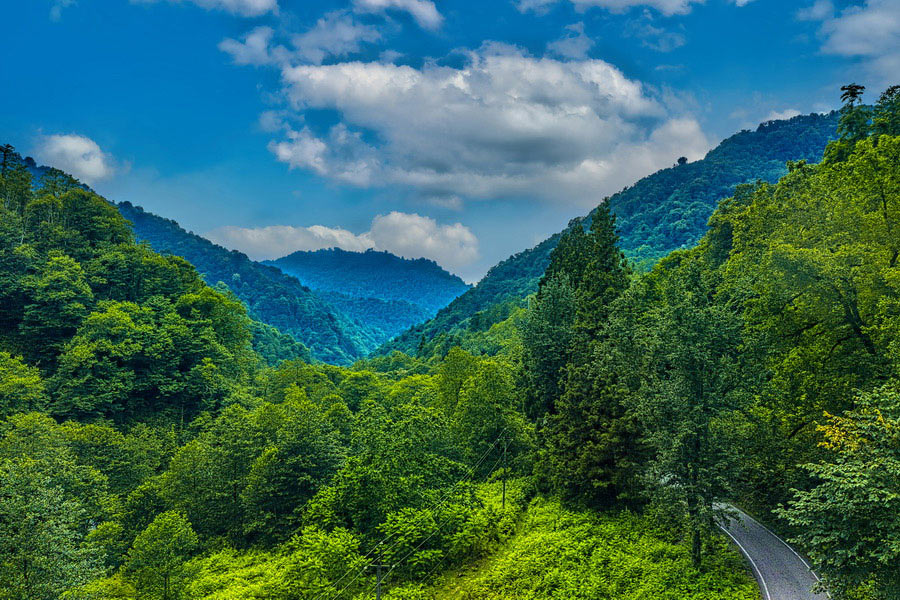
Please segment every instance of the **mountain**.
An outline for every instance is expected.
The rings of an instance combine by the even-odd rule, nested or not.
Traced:
[[[404,259],[386,252],[348,252],[337,249],[295,253],[266,265],[253,261],[241,253],[231,251],[183,229],[177,222],[157,216],[127,202],[116,205],[121,214],[131,222],[137,239],[148,243],[155,251],[181,256],[191,262],[210,285],[221,283],[247,306],[252,317],[258,321],[254,326],[254,343],[268,361],[280,356],[306,356],[305,349],[298,351],[284,333],[308,346],[312,358],[335,364],[347,364],[366,355],[412,325],[424,322],[470,287],[432,261],[424,259]],[[21,160],[39,188],[44,177],[58,175],[70,180],[69,176],[51,167],[39,165],[29,156]],[[78,183],[79,187],[90,190],[88,186]]]
[[[351,252],[337,248],[314,251],[298,251],[282,258],[264,263],[276,266],[286,273],[295,276],[305,285],[316,291],[335,292],[357,298],[372,298],[404,301],[435,312],[444,307],[471,287],[457,276],[450,273],[431,260],[423,258],[415,259],[406,259],[384,251]]]
[[[827,114],[812,114],[762,123],[755,131],[744,130],[724,140],[701,160],[660,170],[606,199],[616,216],[623,250],[639,269],[647,268],[671,250],[693,246],[705,234],[707,221],[721,199],[730,196],[737,185],[762,180],[774,183],[787,172],[786,162],[800,160],[818,163],[828,141],[836,137],[839,113],[832,112]],[[430,354],[436,349],[445,349],[465,331],[483,330],[507,317],[513,307],[524,305],[524,298],[537,290],[537,284],[548,264],[550,255],[560,237],[556,234],[532,248],[514,255],[492,268],[478,284],[457,298],[428,322],[414,326],[380,348],[378,353],[382,354],[397,350],[408,353]],[[570,226],[588,226],[591,214],[585,218],[573,221]]]
[[[387,252],[374,251],[354,252],[333,248],[314,251],[299,251],[265,264],[277,267],[287,274],[293,276],[335,306],[356,320],[384,333],[384,342],[413,325],[429,319],[471,287],[457,276],[450,273],[431,260],[402,258]]]
[[[157,216],[127,202],[122,202],[116,205],[122,215],[131,222],[137,239],[146,242],[157,252],[181,256],[193,264],[208,283],[214,285],[221,282],[245,304],[253,317],[294,337],[308,347],[313,358],[335,364],[346,364],[366,355],[384,340],[384,335],[350,317],[313,292],[294,277],[287,275],[277,268],[253,261],[240,252],[228,250],[182,228],[174,221]]]

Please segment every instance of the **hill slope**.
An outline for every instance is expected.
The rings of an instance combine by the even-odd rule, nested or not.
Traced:
[[[284,274],[277,268],[252,261],[244,254],[226,249],[183,229],[174,221],[157,216],[125,201],[117,206],[121,214],[133,224],[134,233],[139,240],[148,242],[155,251],[182,256],[194,265],[208,283],[214,285],[221,281],[247,306],[254,317],[295,337],[309,348],[314,358],[331,363],[347,363],[366,355],[383,339],[370,329],[352,319],[304,286],[295,278]]]
[[[788,120],[765,122],[754,131],[745,130],[727,138],[700,160],[658,171],[610,197],[608,202],[616,215],[621,237],[621,246],[629,257],[641,267],[645,267],[672,250],[693,245],[705,233],[707,221],[720,199],[729,196],[737,185],[758,180],[775,182],[787,172],[785,163],[790,160],[819,161],[828,141],[835,137],[839,115],[834,113],[797,116]],[[379,349],[379,354],[397,350],[412,354],[441,344],[438,338],[452,339],[455,333],[467,330],[479,330],[507,316],[511,304],[522,304],[524,297],[536,291],[538,282],[549,262],[549,257],[559,238],[559,233],[530,249],[521,252],[498,264],[474,287],[456,299],[428,322],[413,327]],[[590,214],[581,224],[589,224]]]
[[[300,251],[279,259],[265,263],[279,268],[313,290],[321,297],[355,320],[380,333],[382,342],[387,341],[411,326],[426,321],[470,287],[458,277],[446,271],[433,261],[425,259],[407,259],[385,252],[351,252],[335,248],[309,252]]]
[[[370,250],[363,252],[353,252],[333,248],[311,252],[299,251],[279,259],[264,262],[278,267],[283,271],[298,278],[303,284],[316,291],[335,292],[356,298],[371,298],[404,301],[434,312],[444,307],[469,288],[459,277],[450,273],[430,259],[406,259],[389,253]]]

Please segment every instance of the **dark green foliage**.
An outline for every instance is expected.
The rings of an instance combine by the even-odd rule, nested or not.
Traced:
[[[203,409],[214,408],[246,378],[259,359],[251,350],[248,318],[241,304],[205,286],[191,265],[181,258],[160,256],[148,248],[135,244],[128,223],[110,204],[68,176],[53,169],[45,169],[39,185],[25,188],[30,173],[16,154],[8,153],[3,187],[15,197],[0,208],[0,295],[3,301],[0,317],[4,325],[0,338],[3,348],[23,357],[27,364],[37,368],[52,397],[47,407],[57,416],[85,418],[111,417],[124,422],[163,410],[188,418]],[[21,409],[41,407],[43,400],[32,391],[20,393]],[[9,372],[28,384],[28,371]]]
[[[646,270],[673,249],[691,247],[705,234],[707,221],[721,198],[730,196],[739,184],[761,181],[775,182],[786,173],[786,162],[793,160],[820,161],[827,142],[835,138],[840,114],[833,112],[826,115],[814,114],[795,117],[789,120],[763,123],[754,131],[743,131],[723,141],[703,159],[659,171],[610,197],[606,203],[616,216],[621,248],[639,270]],[[555,235],[533,248],[517,254],[493,267],[476,286],[455,300],[428,322],[413,327],[382,347],[379,352],[399,351],[426,356],[434,355],[439,336],[451,337],[457,345],[466,332],[483,330],[496,322],[475,324],[472,320],[477,313],[488,311],[495,305],[514,302],[524,307],[523,298],[536,291],[540,280],[550,262],[550,253],[560,240],[560,235]],[[592,215],[588,215],[583,225],[588,225]]]
[[[370,250],[360,253],[333,248],[309,252],[297,252],[276,260],[266,262],[297,278],[305,285],[314,290],[322,292],[333,292],[355,298],[371,298],[389,301],[404,301],[420,307],[432,315],[468,289],[467,285],[458,277],[449,273],[432,260],[424,259],[405,259],[389,253]]]
[[[521,252],[492,267],[481,281],[474,287],[457,298],[430,320],[422,324],[413,327],[379,349],[378,353],[388,353],[396,350],[410,354],[418,353],[423,356],[430,356],[435,353],[435,347],[449,347],[459,342],[453,337],[471,329],[478,331],[485,330],[493,324],[503,320],[510,314],[508,310],[487,319],[483,317],[498,305],[525,306],[524,298],[535,291],[538,283],[549,263],[550,254],[557,242],[559,236],[554,236],[532,248]],[[451,339],[446,341],[439,339],[440,335]]]
[[[305,287],[296,279],[281,272],[278,268],[254,262],[240,252],[230,251],[194,234],[185,231],[173,221],[161,218],[125,202],[118,205],[119,211],[131,222],[137,238],[148,243],[158,252],[183,257],[196,267],[205,280],[211,285],[222,282],[246,305],[251,316],[292,336],[309,348],[313,358],[336,364],[346,364],[365,355],[379,344],[378,334],[363,324],[353,320]]]
[[[372,331],[374,336],[382,341],[389,340],[412,325],[423,322],[434,316],[434,312],[404,300],[385,300],[377,298],[361,297],[355,297],[336,292],[315,291],[317,295],[345,314],[359,323],[363,323]]]
[[[254,351],[262,357],[269,366],[276,366],[281,362],[287,360],[300,360],[308,362],[312,359],[309,351],[306,347],[291,336],[283,333],[274,327],[258,321],[252,321],[250,326],[252,335],[252,344]]]
[[[824,462],[805,465],[816,482],[811,489],[797,492],[795,498],[780,513],[796,528],[798,541],[810,549],[812,558],[825,569],[830,588],[841,597],[859,587],[871,590],[872,597],[887,600],[900,596],[900,518],[900,446],[897,439],[900,428],[900,394],[893,388],[884,388],[861,396],[853,409],[842,417],[831,416],[827,424],[820,427],[828,454]]]

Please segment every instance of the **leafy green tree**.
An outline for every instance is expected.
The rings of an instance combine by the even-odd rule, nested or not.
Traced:
[[[0,417],[4,417],[17,412],[27,412],[44,408],[47,400],[44,383],[38,369],[23,363],[20,357],[14,356],[6,352],[0,351]]]
[[[184,581],[184,564],[198,548],[198,539],[187,519],[180,512],[168,511],[157,516],[149,526],[137,536],[129,552],[124,568],[128,578],[133,582],[141,597],[162,600],[174,600],[182,597],[182,588]]]
[[[837,162],[845,159],[852,151],[857,142],[866,138],[871,130],[872,108],[862,103],[862,96],[866,86],[853,83],[841,87],[841,100],[844,104],[840,110],[841,117],[838,128],[838,139],[829,143],[826,148],[824,158],[826,162]]]
[[[631,271],[623,253],[618,246],[619,237],[616,231],[616,218],[610,209],[608,201],[604,201],[594,210],[586,242],[585,255],[581,257],[585,265],[579,279],[574,282],[577,293],[578,313],[576,325],[589,339],[595,338],[608,316],[611,303],[628,287]]]
[[[557,413],[550,417],[543,432],[544,441],[538,468],[556,490],[562,491],[564,495],[597,506],[609,506],[616,503],[639,500],[635,478],[637,466],[645,457],[638,439],[639,425],[627,410],[628,378],[622,375],[633,368],[616,359],[618,339],[607,339],[595,346],[590,358],[568,368],[565,389],[557,404]]]
[[[482,476],[488,476],[506,448],[509,466],[514,466],[518,457],[523,457],[533,444],[532,430],[526,423],[512,373],[511,365],[496,359],[490,359],[482,362],[479,368],[465,384],[460,395],[460,400],[452,417],[453,428],[468,464],[475,465],[482,457],[486,457],[475,472]]]
[[[306,502],[321,488],[327,485],[341,464],[343,456],[334,431],[320,410],[308,400],[300,398],[278,405],[265,405],[257,409],[257,419],[271,427],[277,423],[276,432],[268,439],[268,445],[254,460],[247,473],[246,484],[241,493],[241,500],[248,512],[244,530],[253,538],[258,537],[267,542],[285,540],[299,527]]]
[[[94,298],[81,265],[72,258],[55,250],[36,274],[24,279],[23,286],[28,297],[28,303],[24,308],[20,330],[21,336],[34,341],[28,356],[34,360],[52,361],[68,339],[72,337],[92,306]]]
[[[561,392],[561,380],[564,370],[571,359],[575,337],[574,325],[577,308],[576,293],[565,273],[544,283],[542,291],[532,299],[527,314],[520,324],[522,344],[522,364],[527,387],[526,415],[536,420],[555,411],[555,403]]]
[[[161,493],[170,505],[185,514],[199,533],[205,536],[228,536],[238,545],[243,538],[246,521],[240,495],[247,484],[247,477],[254,461],[266,445],[266,436],[256,422],[253,413],[239,406],[230,406],[197,437],[180,448],[170,462],[168,471],[163,475]]]
[[[455,410],[460,398],[460,394],[466,381],[471,377],[477,364],[477,359],[470,353],[457,346],[453,346],[438,366],[436,379],[438,398],[441,406],[450,414]]]
[[[828,422],[818,428],[823,438],[820,444],[828,453],[824,461],[805,465],[815,483],[809,490],[795,490],[795,498],[779,511],[795,528],[797,541],[807,550],[824,578],[833,598],[857,597],[852,593],[862,586],[870,591],[868,597],[886,600],[900,597],[900,518],[900,395],[895,387],[890,386],[859,396],[855,408],[841,416],[828,415]]]
[[[701,563],[703,534],[714,529],[717,503],[728,498],[737,465],[729,428],[731,417],[746,404],[740,356],[743,324],[738,313],[715,302],[702,268],[689,257],[676,254],[661,263],[647,284],[657,286],[658,301],[631,311],[640,314],[633,330],[624,334],[636,337],[625,347],[637,352],[628,357],[641,382],[629,400],[630,408],[641,424],[643,441],[652,451],[644,473],[645,484],[655,502],[683,507],[687,519],[692,559],[696,566]]]
[[[874,108],[873,123],[873,133],[877,135],[900,136],[900,85],[893,85],[885,90],[881,95]]]
[[[751,413],[747,440],[758,448],[758,463],[745,469],[746,479],[756,489],[752,494],[771,504],[787,500],[787,489],[806,477],[795,466],[816,459],[815,423],[824,410],[836,414],[849,409],[856,390],[870,390],[884,383],[896,370],[891,361],[891,349],[896,346],[898,291],[895,272],[900,254],[900,205],[897,200],[900,139],[884,137],[859,141],[843,161],[818,165],[792,164],[790,173],[776,186],[761,185],[724,204],[716,219],[716,244],[725,247],[728,256],[722,267],[723,294],[743,306],[746,334],[760,351],[759,372],[765,374],[766,382],[759,388],[760,400]]]
[[[0,597],[4,600],[55,600],[67,589],[83,584],[102,573],[102,558],[100,550],[86,541],[88,515],[82,503],[67,489],[55,483],[43,464],[27,456],[16,459],[0,459]]]

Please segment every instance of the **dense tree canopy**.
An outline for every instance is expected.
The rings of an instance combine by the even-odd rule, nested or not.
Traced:
[[[303,346],[271,326],[255,322],[238,284],[210,287],[186,260],[135,243],[127,223],[112,205],[61,172],[48,170],[37,185],[15,151],[4,148],[0,199],[0,598],[38,600],[357,599],[371,596],[379,563],[388,597],[421,600],[469,593],[472,598],[525,597],[750,598],[753,583],[715,528],[723,503],[737,503],[792,532],[836,599],[888,600],[898,597],[900,306],[900,146],[897,89],[891,88],[870,108],[854,92],[841,113],[840,138],[829,144],[823,163],[789,162],[776,183],[767,157],[754,184],[723,167],[712,189],[728,188],[697,245],[670,253],[645,274],[626,260],[620,233],[633,228],[637,219],[613,199],[536,251],[544,262],[504,262],[487,280],[443,312],[444,334],[422,340],[419,356],[395,351],[345,367],[311,362]],[[767,125],[732,141],[777,144],[766,156],[824,144],[818,131],[833,115]],[[672,168],[687,179],[706,169],[689,163]],[[681,232],[665,243],[694,243]],[[678,205],[689,220],[700,214]]]

